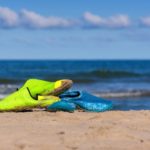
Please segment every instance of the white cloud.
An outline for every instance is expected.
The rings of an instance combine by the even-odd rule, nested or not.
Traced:
[[[131,22],[128,16],[126,15],[115,15],[117,16],[113,16],[109,18],[108,17],[107,24],[109,27],[116,27],[118,28],[119,27],[129,27],[131,24]]]
[[[140,19],[140,24],[147,27],[150,27],[150,17],[144,17]]]
[[[0,7],[0,28],[11,28],[18,27],[29,28],[38,29],[55,28],[68,28],[72,27],[76,24],[75,21],[58,17],[49,16],[47,17],[43,16],[32,11],[29,11],[25,9],[22,10],[18,13],[17,13],[10,9],[6,7]]]
[[[87,24],[93,27],[99,27],[114,28],[122,28],[129,27],[131,24],[131,22],[128,16],[127,15],[123,15],[119,14],[121,15],[112,16],[108,18],[102,18],[101,16],[95,15],[89,12],[86,12],[85,14],[84,12],[83,19],[85,21],[85,25],[87,25]]]
[[[83,26],[90,27],[96,27],[101,28],[99,27],[108,28],[125,28],[130,26],[131,24],[131,22],[128,16],[124,15],[119,15],[113,16],[106,18],[93,14],[89,12],[85,12],[82,19],[77,19],[79,20],[72,19],[72,20],[54,16],[44,16],[35,12],[24,9],[19,12],[16,12],[12,10],[9,8],[4,7],[0,7],[0,28],[14,28],[16,27],[21,28],[44,29],[63,28],[68,28],[75,27],[82,28]],[[150,26],[150,19],[145,20],[146,24],[148,24],[148,22]]]
[[[105,20],[99,16],[93,14],[89,12],[85,12],[83,16],[83,18],[85,22],[90,24],[94,26],[101,26],[105,24]]]
[[[24,27],[39,28],[65,28],[70,27],[74,25],[72,21],[70,20],[65,19],[57,17],[45,17],[41,15],[34,12],[30,11],[24,9],[24,10],[21,11],[20,16],[21,23]]]
[[[13,11],[11,9],[4,7],[0,7],[0,27],[6,28],[10,28],[15,27],[18,25],[19,21],[18,15]]]

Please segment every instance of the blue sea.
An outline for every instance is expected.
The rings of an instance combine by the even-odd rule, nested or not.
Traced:
[[[79,60],[52,60],[54,61],[46,60],[31,60],[25,61],[21,60],[12,60],[6,61],[8,60],[0,61],[0,98],[2,98],[10,93],[14,91],[22,85],[27,79],[31,78],[35,78],[53,81],[60,79],[73,79],[74,83],[73,89],[85,90],[100,97],[104,97],[104,98],[112,100],[115,106],[114,109],[119,110],[132,110],[150,109],[150,60],[128,60],[124,61],[116,60],[83,60],[85,61]]]

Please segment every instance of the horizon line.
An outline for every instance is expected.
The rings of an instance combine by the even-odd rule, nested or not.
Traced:
[[[101,59],[90,59],[82,58],[84,59],[80,58],[82,59],[57,59],[59,58],[55,59],[49,59],[51,58],[47,59],[43,59],[39,58],[35,59],[36,58],[31,59],[23,58],[25,59],[20,59],[14,58],[16,59],[0,59],[0,61],[150,61],[150,57],[149,59],[137,58],[113,58],[107,59],[109,58]]]

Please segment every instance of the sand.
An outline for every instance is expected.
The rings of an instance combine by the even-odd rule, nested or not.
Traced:
[[[33,111],[35,112],[21,112],[17,113],[13,112],[5,113],[0,113],[0,150],[58,150],[95,150],[145,150],[150,150],[150,111],[112,111],[101,113],[94,113],[80,112],[76,111],[75,113],[60,112],[54,113],[38,110]]]

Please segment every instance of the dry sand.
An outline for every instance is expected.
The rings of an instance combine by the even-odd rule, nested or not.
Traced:
[[[112,111],[101,113],[97,113],[77,112],[73,113],[61,112],[53,113],[42,111],[37,110],[33,112],[7,113],[0,113],[0,150],[54,150],[56,149],[61,150],[65,150],[69,149],[74,150],[128,150],[150,150],[150,111]]]

